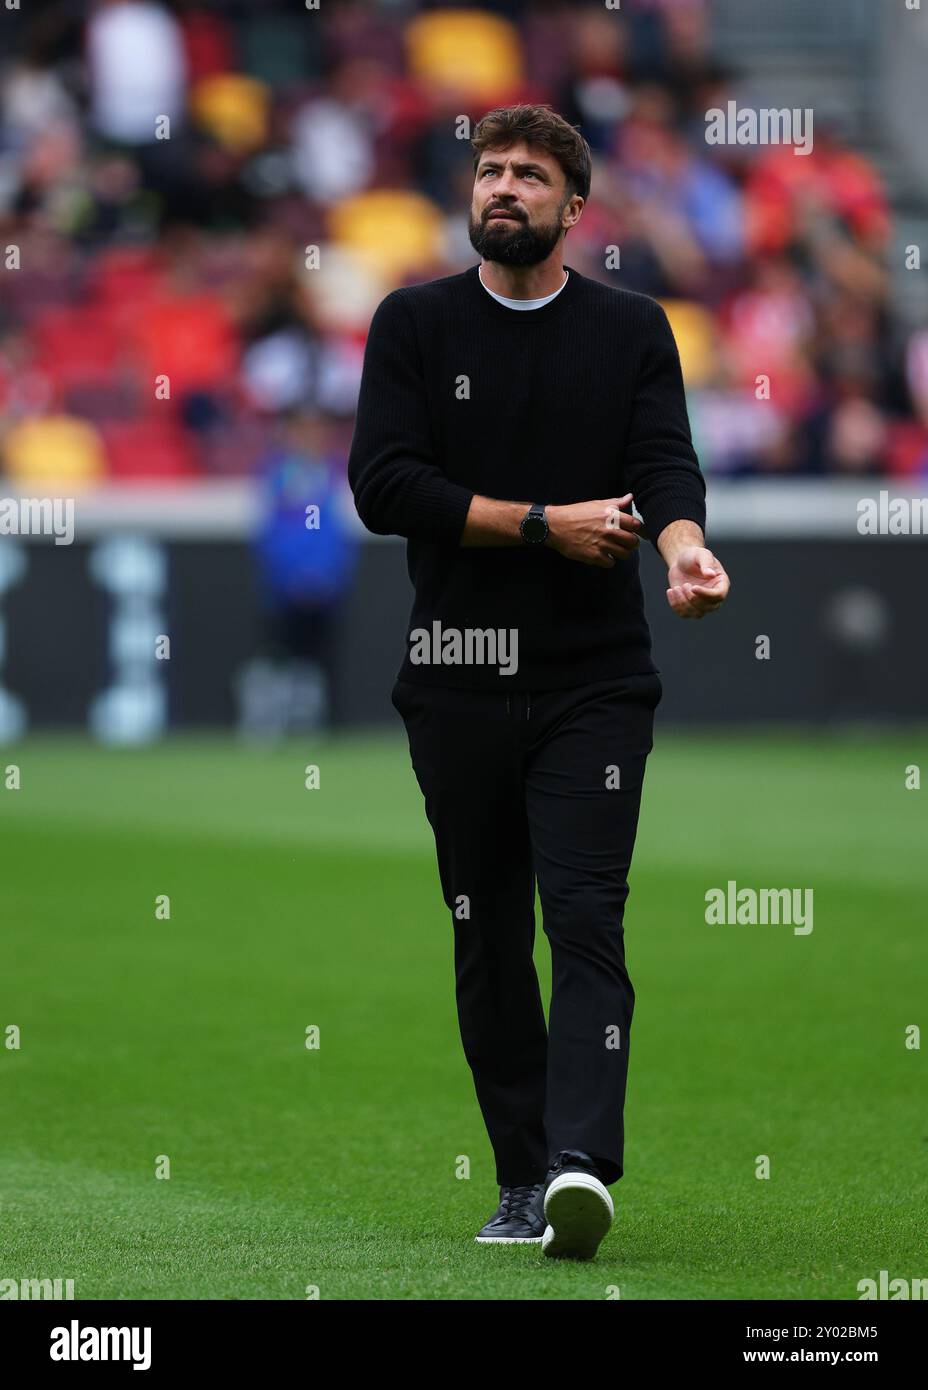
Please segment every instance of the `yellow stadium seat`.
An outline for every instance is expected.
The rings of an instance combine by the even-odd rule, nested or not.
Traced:
[[[99,481],[107,474],[107,462],[103,443],[96,429],[87,422],[75,417],[60,415],[27,418],[13,426],[5,435],[2,446],[2,456],[7,478],[34,491],[37,487],[90,485]]]
[[[363,193],[336,204],[329,212],[329,230],[332,240],[358,256],[369,266],[371,273],[393,283],[404,274],[440,256],[443,244],[444,224],[441,212],[429,199],[418,193],[401,189],[380,189]]]
[[[222,73],[207,77],[198,82],[191,93],[190,106],[195,119],[206,130],[224,147],[235,152],[247,152],[260,147],[266,140],[269,120],[270,94],[265,84],[253,78],[235,73]]]
[[[711,313],[699,304],[686,300],[668,299],[661,302],[669,321],[678,346],[685,386],[692,388],[700,387],[712,379],[716,362],[715,329]]]
[[[472,98],[490,100],[505,93],[522,80],[522,53],[518,30],[506,19],[475,9],[435,11],[423,14],[411,21],[406,30],[407,53],[410,72],[419,80],[457,89]]]

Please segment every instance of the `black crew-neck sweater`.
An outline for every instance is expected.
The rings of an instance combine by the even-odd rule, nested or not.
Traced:
[[[608,569],[569,560],[545,544],[463,548],[460,542],[472,496],[558,505],[631,493],[653,543],[672,520],[690,519],[705,529],[705,484],[691,440],[678,352],[665,312],[648,296],[602,285],[572,269],[557,298],[533,311],[514,311],[488,295],[474,266],[463,273],[393,291],[379,304],[369,328],[348,475],[360,519],[371,532],[407,537],[407,567],[415,592],[399,680],[475,689],[544,690],[655,671],[636,554]],[[432,644],[433,664],[412,663],[411,648],[422,654],[422,630],[443,641],[451,629],[464,634],[489,630],[516,630],[518,663],[515,674],[502,674],[498,664],[439,662],[439,642]]]

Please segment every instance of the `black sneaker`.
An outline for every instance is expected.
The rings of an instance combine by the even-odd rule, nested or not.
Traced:
[[[475,1238],[477,1243],[541,1243],[545,1227],[545,1220],[543,1212],[544,1182],[532,1185],[504,1186],[500,1187],[500,1204],[496,1212],[481,1229]]]
[[[556,1155],[547,1174],[544,1193],[543,1210],[546,1223],[542,1243],[542,1254],[555,1258],[592,1259],[611,1225],[614,1214],[613,1202],[591,1156],[583,1151],[562,1151]]]

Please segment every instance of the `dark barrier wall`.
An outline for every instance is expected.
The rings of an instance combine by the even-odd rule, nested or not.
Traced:
[[[698,622],[678,620],[665,604],[665,569],[649,544],[641,547],[642,571],[655,654],[664,684],[661,722],[784,720],[819,721],[917,719],[928,717],[928,660],[924,612],[925,542],[921,536],[843,540],[729,539],[715,544],[732,578],[732,596],[721,613]],[[239,541],[157,540],[123,537],[59,547],[43,541],[3,541],[6,557],[0,597],[0,699],[24,710],[28,728],[87,727],[93,718],[119,710],[127,687],[170,728],[232,724],[236,718],[235,679],[260,648],[262,628],[249,547]],[[330,673],[336,724],[397,723],[388,695],[401,659],[411,593],[402,544],[372,543],[363,548],[358,576],[338,623]],[[154,661],[154,637],[170,636],[170,660]],[[769,638],[770,659],[756,659],[761,637]]]
[[[726,540],[713,543],[733,582],[730,596],[721,612],[698,621],[677,619],[665,601],[666,568],[649,544],[640,546],[641,570],[654,653],[665,686],[660,715],[663,721],[860,720],[928,717],[928,649],[923,604],[926,564],[925,538],[901,536],[855,540]],[[378,702],[384,702],[401,659],[411,591],[405,572],[402,546],[368,545],[348,617],[352,640],[343,647],[341,669],[346,708],[358,718],[377,718]],[[756,659],[759,636],[770,638],[770,659]]]

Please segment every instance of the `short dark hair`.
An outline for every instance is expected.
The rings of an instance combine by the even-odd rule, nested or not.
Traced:
[[[578,194],[586,201],[589,195],[592,169],[592,159],[589,145],[578,129],[571,125],[552,109],[548,103],[540,104],[522,104],[494,109],[484,115],[477,125],[471,141],[474,151],[474,170],[476,174],[481,154],[488,149],[504,149],[520,142],[539,147],[557,160],[564,172],[569,195]]]

